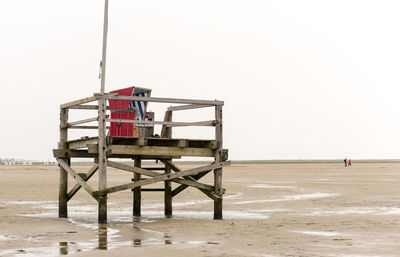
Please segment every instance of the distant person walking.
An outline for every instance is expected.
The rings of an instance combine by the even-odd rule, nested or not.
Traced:
[[[344,167],[347,167],[347,158],[345,158],[344,161]]]
[[[348,166],[351,166],[352,165],[351,160],[352,159],[349,159],[348,164]]]

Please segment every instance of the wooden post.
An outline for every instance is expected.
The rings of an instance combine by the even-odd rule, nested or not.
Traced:
[[[172,138],[172,127],[169,127],[165,125],[162,126],[161,134],[161,138]],[[165,112],[164,121],[166,121],[172,122],[172,111],[167,111]]]
[[[141,215],[141,187],[137,187],[133,189],[133,216],[138,217],[142,216]],[[134,160],[134,166],[140,168],[141,168],[141,159],[138,155]],[[136,172],[134,172],[134,181],[140,181],[141,179],[141,174]]]
[[[166,181],[164,182],[165,186],[164,195],[164,200],[165,210],[164,212],[166,217],[171,217],[172,215],[172,192],[171,183],[170,181]],[[165,172],[166,174],[170,174],[171,173],[171,169],[166,164],[165,167]]]
[[[214,200],[214,219],[221,219],[223,218],[222,211],[222,202],[223,204],[222,195],[222,168],[217,168],[219,169],[214,169],[214,192],[218,197],[219,195],[219,199]],[[222,106],[219,105],[215,107],[215,119],[217,123],[215,127],[215,138],[217,142],[217,148],[215,151],[215,163],[219,163],[222,162],[222,142],[223,144],[222,137],[223,139],[222,130]]]
[[[99,190],[105,190],[107,187],[107,158],[106,153],[107,149],[106,142],[106,124],[105,120],[106,112],[106,101],[104,98],[100,98],[98,102],[99,106],[98,133],[99,144],[98,145],[99,149],[98,150],[99,175]],[[98,214],[98,223],[107,223],[107,194],[99,195],[99,199],[98,203],[99,205]]]
[[[60,169],[59,192],[59,218],[67,218],[68,216],[67,206],[68,198],[68,174],[66,170],[62,167],[60,165]],[[66,143],[68,139],[68,130],[67,126],[68,120],[68,110],[67,108],[64,108],[60,109],[60,141],[58,147],[60,149],[67,149],[67,147]],[[70,159],[68,158],[63,159],[68,163],[70,163]]]
[[[164,197],[164,202],[165,208],[164,212],[166,217],[171,217],[172,215],[172,192],[171,181],[165,181],[164,184],[165,184]],[[165,127],[163,131],[162,129],[162,135],[163,133],[165,134],[160,137],[171,138],[172,138],[172,127]],[[164,119],[164,121],[167,121],[172,122],[172,111],[166,111]],[[165,165],[165,171],[166,175],[171,173],[171,169],[169,166]]]

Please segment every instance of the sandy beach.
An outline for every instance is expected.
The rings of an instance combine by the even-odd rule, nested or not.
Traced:
[[[354,161],[353,166],[345,168],[339,163],[271,164],[236,164],[224,169],[223,184],[226,191],[224,198],[224,221],[213,221],[213,202],[199,191],[192,188],[181,193],[173,199],[173,217],[168,219],[163,216],[163,192],[142,192],[142,219],[132,218],[132,192],[126,191],[109,195],[109,224],[97,225],[97,203],[81,190],[69,204],[69,219],[57,219],[58,166],[0,166],[0,256],[57,256],[61,255],[82,256],[294,256],[400,256],[400,193],[399,189],[400,175],[400,163],[358,163]],[[109,169],[109,185],[129,182],[132,174]],[[90,166],[73,166],[77,171],[85,172]],[[211,184],[212,176],[208,175],[202,180]],[[189,165],[177,165],[185,169]],[[91,183],[96,188],[95,178]],[[71,178],[69,188],[74,185]]]

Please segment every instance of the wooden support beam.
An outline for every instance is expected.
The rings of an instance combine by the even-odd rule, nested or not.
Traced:
[[[98,200],[97,193],[96,195],[94,189],[89,186],[91,185],[89,185],[71,168],[65,160],[61,159],[57,159],[60,165],[67,171],[69,175],[73,177],[77,183],[89,193],[94,199]]]
[[[88,97],[74,101],[63,104],[60,107],[60,109],[68,108],[74,106],[83,104],[95,101],[98,99],[94,96],[90,96],[92,97]]]
[[[163,188],[141,188],[141,191],[144,192],[163,192],[166,190]]]
[[[172,194],[171,181],[164,181],[164,213],[166,217],[171,217],[172,215]],[[165,174],[171,174],[171,169],[169,166],[165,165]]]
[[[98,188],[101,193],[99,195],[98,219],[98,223],[107,223],[107,195],[104,191],[107,187],[107,156],[106,133],[106,100],[102,98],[98,100],[99,112],[98,110],[99,115],[98,124],[98,137],[99,141],[97,146],[98,146],[99,175],[99,181]]]
[[[81,173],[78,173],[86,183],[95,173],[98,169],[98,164],[94,164],[87,173],[82,176]],[[78,192],[81,187],[81,185],[80,184],[76,184],[70,191],[68,194],[68,201]]]
[[[163,174],[141,168],[131,166],[126,164],[110,161],[108,161],[108,166],[119,169],[124,170],[131,172],[135,172],[143,175],[155,178],[158,177]],[[171,179],[171,181],[177,183],[188,186],[194,187],[199,189],[203,189],[209,191],[214,191],[214,188],[215,187],[200,183],[196,181],[192,181],[184,179],[178,178],[174,178],[176,179]]]
[[[206,148],[191,148],[169,147],[147,146],[120,145],[109,145],[108,148],[110,154],[115,155],[113,154],[128,155],[134,155],[157,156],[193,156],[206,157],[210,157],[214,156],[214,150]],[[95,144],[88,144],[88,153],[98,153],[98,146]]]
[[[214,219],[223,219],[223,202],[222,195],[223,197],[222,184],[222,167],[217,167],[219,168],[214,169],[214,192],[219,198],[214,200]],[[217,148],[215,151],[215,162],[217,163],[222,162],[223,158],[223,152],[222,145],[223,141],[222,118],[222,106],[215,106],[215,118],[217,121],[215,128],[215,138],[217,142]]]
[[[56,158],[94,158],[98,157],[98,153],[90,153],[89,154],[87,150],[81,150],[61,149],[53,149],[53,156]],[[152,159],[150,160],[159,159],[178,159],[182,157],[180,156],[164,155],[161,155],[157,156],[142,156],[142,159]],[[136,156],[135,155],[128,154],[130,155],[124,154],[111,154],[111,151],[108,155],[109,158],[133,158]]]
[[[64,168],[60,166],[59,177],[59,197],[58,214],[59,218],[67,218],[68,216],[67,201],[68,203],[68,177],[67,172]],[[67,144],[66,143],[68,139],[68,130],[66,125],[68,122],[68,109],[62,108],[60,111],[60,140],[58,146],[59,150],[63,150],[67,148]],[[63,160],[70,164],[70,159],[68,157]]]
[[[137,188],[133,188],[133,216],[136,217],[140,217],[141,215],[141,187],[135,187]],[[136,157],[134,160],[134,167],[139,168],[141,167],[141,159],[140,157]],[[137,172],[134,172],[134,176],[133,180],[136,182],[141,180],[141,173]],[[113,164],[109,164],[110,166]]]
[[[219,198],[219,196],[214,193],[214,189],[212,190],[208,190],[200,188],[198,188],[199,190],[208,196],[212,199],[215,200]],[[161,160],[165,165],[176,172],[180,172],[181,170],[177,167],[169,160]],[[185,176],[184,178],[193,182],[197,182],[197,180],[191,176]],[[225,189],[223,189],[223,194],[225,191]]]
[[[206,166],[191,169],[179,172],[177,172],[173,174],[168,174],[160,175],[156,177],[144,180],[134,182],[126,184],[116,186],[108,188],[104,190],[95,192],[97,194],[107,194],[116,192],[141,186],[155,183],[167,180],[170,180],[182,177],[196,174],[207,170],[219,168],[221,167],[230,165],[230,161],[225,162],[217,163]]]
[[[166,169],[163,167],[142,167],[142,169],[149,170],[159,170],[162,171],[160,170],[164,171]]]
[[[175,111],[188,110],[202,108],[211,107],[214,105],[206,105],[192,104],[188,104],[190,105],[186,105],[172,106],[168,107],[167,111]]]
[[[185,190],[188,186],[189,185],[182,184],[173,190],[172,191],[172,197],[176,196],[176,195]],[[202,172],[192,176],[195,180],[198,180],[209,173],[212,170],[207,170],[209,171]]]
[[[92,158],[97,157],[97,153],[88,153],[88,151],[84,150],[80,150],[62,149],[53,149],[53,156],[56,158]]]

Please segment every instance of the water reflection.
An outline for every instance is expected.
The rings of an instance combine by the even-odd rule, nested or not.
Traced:
[[[103,250],[107,250],[108,248],[108,229],[107,224],[99,224],[98,227],[98,247],[97,249]]]
[[[59,254],[62,255],[68,255],[68,242],[59,242]]]
[[[136,247],[142,246],[141,245],[141,239],[134,239],[133,242],[133,246]]]

